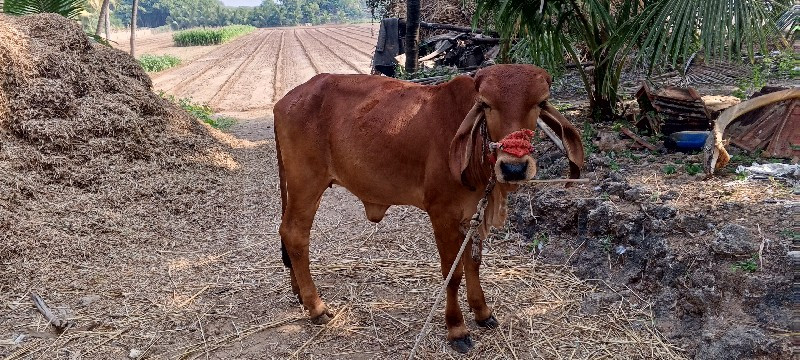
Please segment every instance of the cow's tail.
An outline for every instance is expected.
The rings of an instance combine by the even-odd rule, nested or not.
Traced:
[[[275,137],[277,160],[280,193],[281,197],[281,221],[282,223],[287,201],[287,197],[283,159],[281,153],[281,149],[277,132],[278,121],[274,121]],[[290,269],[292,268],[292,263],[287,251],[286,246],[281,235],[281,252],[283,264]]]

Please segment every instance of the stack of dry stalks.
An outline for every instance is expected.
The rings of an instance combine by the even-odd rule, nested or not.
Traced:
[[[475,2],[466,0],[422,0],[420,5],[420,19],[424,22],[450,24],[454,25],[469,26],[473,15],[475,11]],[[405,18],[406,10],[406,0],[389,0],[385,6],[386,16]]]

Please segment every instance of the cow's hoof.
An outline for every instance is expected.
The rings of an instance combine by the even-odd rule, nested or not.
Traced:
[[[456,351],[463,354],[469,352],[469,350],[473,348],[474,345],[469,334],[464,337],[455,339],[449,341],[450,346]]]
[[[476,320],[477,325],[484,328],[494,329],[498,327],[499,327],[499,323],[493,314],[486,319],[480,321]]]
[[[322,314],[318,316],[311,319],[311,323],[318,325],[322,325],[326,324],[332,320],[333,314],[331,311],[326,309]]]

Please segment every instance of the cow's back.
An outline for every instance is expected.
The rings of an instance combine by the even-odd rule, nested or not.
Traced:
[[[289,92],[275,107],[275,130],[285,164],[312,169],[314,173],[330,177],[330,182],[342,185],[366,202],[385,204],[410,204],[422,207],[425,192],[424,185],[433,176],[447,177],[447,151],[450,142],[472,101],[471,94],[466,94],[467,100],[454,102],[451,92],[443,91],[444,86],[430,87],[378,76],[320,74]]]

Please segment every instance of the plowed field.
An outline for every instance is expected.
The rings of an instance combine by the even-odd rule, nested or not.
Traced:
[[[220,113],[243,119],[250,119],[268,116],[273,103],[291,89],[319,73],[368,73],[378,31],[368,26],[351,25],[347,26],[303,27],[274,29],[261,29],[223,45],[208,47],[195,47],[195,53],[183,52],[187,58],[182,66],[152,75],[155,88],[180,97],[190,97],[199,102],[207,103]],[[156,34],[140,40],[140,54],[179,54],[180,48],[173,47],[171,37],[164,34]],[[198,56],[196,52],[206,50],[204,54]]]

